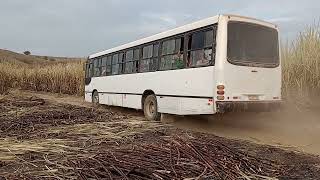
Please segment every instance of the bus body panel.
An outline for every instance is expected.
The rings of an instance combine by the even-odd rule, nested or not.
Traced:
[[[157,96],[157,100],[159,108],[158,109],[159,112],[163,113],[180,115],[205,114],[214,114],[215,112],[214,107],[214,103],[212,102],[207,98],[195,98],[175,97],[169,97]]]
[[[221,101],[230,102],[255,102],[259,101],[262,102],[281,101],[281,61],[279,58],[279,66],[270,68],[264,67],[253,67],[237,65],[232,64],[227,60],[228,54],[227,44],[228,36],[228,22],[235,21],[251,23],[272,28],[278,31],[276,26],[270,23],[269,23],[251,18],[249,18],[238,16],[221,16],[219,20],[219,24],[217,40],[217,49],[216,72],[216,85],[225,85],[225,99]],[[215,97],[219,95],[216,92]]]
[[[196,113],[201,114],[213,114],[215,110],[213,104],[208,101],[213,99],[215,82],[214,75],[214,66],[208,66],[210,67],[195,68],[175,70],[133,74],[119,75],[93,78],[89,86],[86,86],[86,101],[91,101],[92,90],[97,90],[99,93],[99,99],[102,104],[140,109],[143,108],[141,102],[143,93],[147,90],[153,91],[157,96],[159,112],[163,113],[178,114],[183,115]]]
[[[185,115],[202,114],[200,115],[208,114],[212,114],[216,113],[214,101],[211,101],[207,99],[203,99],[197,98],[199,99],[189,98],[182,98],[180,104],[181,102],[181,108],[180,112],[181,115]]]
[[[251,67],[237,66],[226,62],[225,67],[224,76],[225,94],[226,100],[231,101],[273,101],[276,96],[279,100],[281,96],[281,67],[273,68],[265,68]]]
[[[135,109],[139,109],[143,108],[141,106],[142,95],[132,95],[127,94],[123,95],[123,107],[131,108]]]

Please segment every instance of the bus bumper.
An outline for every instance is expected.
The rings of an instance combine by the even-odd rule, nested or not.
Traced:
[[[280,110],[282,102],[283,101],[257,101],[251,102],[253,101],[243,102],[238,102],[234,101],[236,102],[216,102],[217,104],[217,111],[218,113],[237,112],[267,112],[276,111]]]

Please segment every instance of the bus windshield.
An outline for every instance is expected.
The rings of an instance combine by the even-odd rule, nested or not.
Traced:
[[[267,67],[277,67],[279,64],[279,57],[278,34],[276,29],[271,28],[255,24],[242,22],[232,21],[228,23],[228,44],[227,46],[228,50],[227,57],[229,62],[233,64],[246,66]]]

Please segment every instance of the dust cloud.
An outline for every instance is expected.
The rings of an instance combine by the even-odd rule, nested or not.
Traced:
[[[255,143],[272,145],[288,149],[301,151],[305,153],[309,153],[317,155],[320,155],[320,106],[314,106],[311,108],[298,108],[294,105],[286,103],[280,112],[256,113],[233,113],[221,115],[201,116],[169,117],[175,119],[171,122],[177,127],[206,133],[216,134],[215,135],[229,138],[253,141]]]

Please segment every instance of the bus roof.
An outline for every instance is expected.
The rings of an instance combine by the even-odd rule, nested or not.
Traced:
[[[115,52],[130,48],[144,44],[162,39],[168,37],[172,36],[186,32],[196,29],[214,24],[218,22],[220,16],[229,16],[242,18],[249,19],[257,21],[266,23],[270,25],[274,25],[268,22],[263,21],[253,18],[236,15],[226,14],[224,15],[219,15],[211,17],[195,22],[166,31],[155,35],[138,40],[129,43],[113,48],[93,54],[89,56],[89,60],[90,59],[98,57]]]

